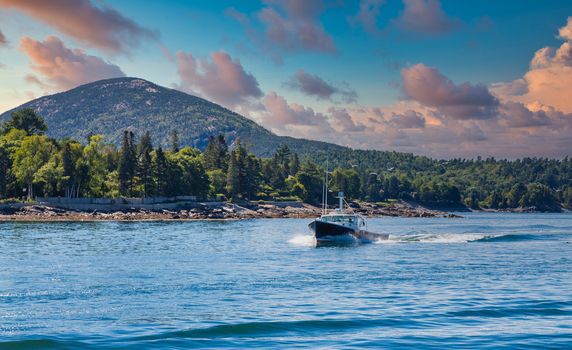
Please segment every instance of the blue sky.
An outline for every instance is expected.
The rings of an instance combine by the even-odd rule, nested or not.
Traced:
[[[71,7],[66,0],[54,0],[43,6],[32,0],[0,0],[0,109],[7,110],[35,97],[64,90],[88,81],[119,75],[140,77],[168,87],[173,87],[213,100],[250,117],[279,134],[324,139],[336,138],[341,143],[360,148],[394,149],[438,156],[472,156],[486,152],[508,157],[529,155],[566,156],[567,138],[554,130],[568,130],[572,108],[561,98],[550,97],[550,91],[538,90],[540,85],[556,90],[558,82],[544,80],[548,76],[562,76],[567,81],[570,66],[562,52],[568,49],[565,30],[572,12],[572,2],[560,0],[542,1],[525,0],[481,1],[425,0],[343,0],[184,1],[77,0]],[[512,142],[526,140],[526,147],[519,151],[502,150],[508,135]],[[544,48],[553,48],[541,65],[531,64],[536,52]],[[558,141],[548,146],[539,147],[547,137]],[[454,138],[461,147],[452,148],[446,138]],[[91,57],[79,67],[73,61]],[[439,94],[428,95],[432,83]],[[420,79],[430,85],[420,86],[412,83]],[[212,78],[221,80],[220,86],[212,86]],[[406,122],[421,121],[413,127]],[[525,90],[515,92],[517,84]],[[79,20],[69,20],[76,13]]]

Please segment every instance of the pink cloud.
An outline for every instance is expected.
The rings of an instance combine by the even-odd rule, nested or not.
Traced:
[[[310,74],[302,70],[298,70],[296,74],[289,81],[283,84],[291,88],[299,90],[305,94],[315,97],[320,100],[332,100],[336,97],[339,97],[343,102],[348,103],[356,102],[357,98],[357,93],[352,89],[347,86],[336,86],[328,82],[316,75]]]
[[[439,0],[403,0],[405,8],[399,17],[393,21],[396,26],[407,32],[424,35],[437,35],[447,33],[457,29],[460,25],[459,20],[448,17],[442,9],[441,4]]]
[[[479,84],[474,85],[467,82],[457,85],[434,68],[428,67],[422,64],[418,64],[401,70],[403,81],[402,89],[406,97],[427,106],[436,108],[446,117],[465,120],[472,119],[485,119],[494,117],[499,103],[497,99],[493,96],[485,85]]]
[[[199,93],[204,96],[228,107],[235,107],[252,99],[261,97],[263,94],[259,87],[258,82],[252,74],[246,72],[238,59],[233,60],[227,53],[220,51],[211,54],[211,60],[205,59],[196,59],[191,53],[178,52],[176,55],[177,66],[182,88],[188,91]]]
[[[545,47],[538,50],[534,55],[530,63],[530,69],[526,72],[522,78],[512,82],[495,84],[493,87],[494,91],[500,98],[520,102],[527,104],[536,102],[553,107],[563,112],[568,113],[572,112],[572,71],[572,17],[568,17],[567,24],[560,28],[558,32],[559,36],[564,42],[558,48],[550,47]],[[515,91],[514,86],[522,87]]]
[[[264,117],[264,124],[274,128],[279,127],[285,127],[291,125],[315,125],[326,124],[326,119],[324,115],[316,112],[311,108],[309,108],[296,104],[290,104],[281,96],[274,92],[270,92],[264,97],[262,101],[267,113]]]
[[[83,50],[77,49],[68,49],[59,38],[53,36],[49,36],[42,42],[27,37],[21,38],[20,49],[25,52],[31,60],[31,66],[33,71],[41,76],[28,76],[27,81],[36,83],[45,89],[55,91],[66,90],[77,86],[83,84],[97,80],[125,76],[125,75],[118,66],[109,63],[98,57],[86,54]]]
[[[47,1],[25,0],[0,0],[0,7],[15,9],[54,27],[62,33],[74,38],[86,44],[112,53],[123,52],[138,45],[143,39],[155,39],[158,34],[140,26],[133,21],[125,17],[108,5],[97,7],[89,0],[51,0]]]
[[[572,16],[571,16],[567,18],[567,22],[565,26],[559,29],[559,37],[567,41],[572,41]]]

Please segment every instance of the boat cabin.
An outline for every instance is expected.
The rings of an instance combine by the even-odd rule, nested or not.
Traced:
[[[320,219],[321,221],[335,224],[355,229],[361,229],[365,228],[365,222],[364,218],[358,215],[351,214],[335,213],[330,214],[322,215]]]

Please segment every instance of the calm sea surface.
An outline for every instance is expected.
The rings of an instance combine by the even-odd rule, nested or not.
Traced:
[[[0,223],[0,349],[105,349],[252,348],[413,348],[435,349],[456,348],[550,348],[561,349],[572,348],[572,214],[480,214],[465,214],[463,219],[384,218],[368,220],[370,231],[391,233],[390,241],[353,246],[315,247],[307,229],[308,220],[294,219],[249,220],[232,222],[56,223]]]

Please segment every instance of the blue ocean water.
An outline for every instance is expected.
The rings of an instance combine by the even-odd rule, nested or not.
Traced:
[[[421,348],[425,349],[478,348],[500,349],[505,348],[572,348],[572,214],[533,214],[465,213],[463,219],[406,218],[369,219],[369,231],[391,233],[390,240],[361,245],[316,247],[304,219],[277,219],[215,222],[0,223],[0,349],[124,349],[233,348]]]

